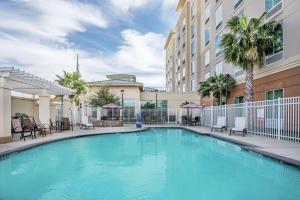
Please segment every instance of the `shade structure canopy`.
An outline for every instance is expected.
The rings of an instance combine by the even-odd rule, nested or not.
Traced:
[[[73,93],[73,90],[69,88],[60,85],[56,83],[37,76],[31,74],[13,67],[0,67],[0,78],[1,84],[5,84],[5,86],[14,91],[33,95],[42,95],[46,94],[51,95],[69,95]]]
[[[192,109],[200,109],[204,107],[200,105],[192,102],[190,102],[184,105],[181,105],[181,108]]]
[[[118,104],[110,103],[102,107],[104,109],[122,109],[122,106],[116,105]]]

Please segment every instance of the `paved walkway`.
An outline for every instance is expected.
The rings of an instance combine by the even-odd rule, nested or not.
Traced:
[[[47,136],[43,137],[37,134],[37,138],[36,139],[26,138],[26,141],[20,140],[19,139],[19,134],[18,134],[14,137],[13,142],[5,144],[0,144],[0,156],[3,155],[11,153],[16,151],[21,150],[32,147],[38,145],[47,143],[60,140],[65,139],[83,136],[99,134],[104,134],[120,132],[122,133],[127,132],[131,132],[144,130],[145,128],[137,130],[133,125],[127,125],[129,126],[120,127],[116,127],[98,128],[85,130],[83,129],[79,129],[78,127],[74,127],[74,131],[67,131],[55,133],[55,132],[51,135],[47,134]]]
[[[287,163],[295,165],[300,167],[300,143],[279,140],[265,137],[257,136],[249,134],[245,137],[239,135],[235,135],[229,136],[228,132],[221,133],[221,132],[210,131],[210,128],[202,127],[194,127],[184,126],[183,128],[196,132],[199,134],[207,134],[213,137],[233,142],[241,145],[245,149],[249,150],[269,156]],[[39,136],[38,138],[33,140],[29,138],[24,142],[19,140],[15,138],[14,142],[6,144],[0,144],[0,155],[2,155],[35,146],[35,145],[42,144],[63,139],[88,135],[111,133],[120,132],[127,132],[138,131],[134,125],[127,125],[123,127],[98,128],[87,130],[83,130],[76,128],[73,132],[69,131],[64,132],[60,133],[53,133],[53,135],[48,135],[44,137]],[[149,126],[144,126],[143,130],[148,127],[183,127],[178,125],[147,125]]]

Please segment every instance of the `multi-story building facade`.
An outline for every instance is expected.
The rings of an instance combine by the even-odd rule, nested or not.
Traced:
[[[237,80],[237,84],[232,90],[228,103],[239,103],[244,101],[244,80],[245,76],[244,71],[237,66],[233,66],[225,62],[221,46],[221,39],[223,34],[227,32],[226,27],[227,21],[233,16],[259,17],[262,13],[266,12],[266,22],[272,20],[279,22],[277,29],[279,34],[278,43],[274,49],[274,54],[266,58],[265,65],[261,68],[256,67],[254,71],[254,100],[269,100],[277,98],[300,96],[300,24],[297,20],[300,16],[300,1],[284,0],[180,0],[177,7],[184,8],[190,7],[190,16],[186,19],[192,19],[191,13],[196,13],[196,23],[195,27],[196,39],[196,61],[197,85],[196,90],[199,86],[198,83],[215,74],[230,74]],[[206,104],[210,104],[212,99],[203,99],[202,102]],[[186,14],[181,12],[177,25],[180,23],[182,15]],[[190,39],[190,47],[194,39]],[[187,90],[191,91],[191,87],[187,87]],[[193,20],[189,23],[193,24]],[[180,33],[176,32],[177,36]],[[190,61],[193,58],[189,57]],[[191,11],[194,9],[198,11]]]
[[[167,40],[167,41],[164,48],[166,53],[166,61],[165,59],[166,65],[166,90],[170,92],[174,92],[175,90],[176,76],[175,78],[176,57],[175,59],[176,50],[175,43],[176,35],[174,30],[171,30],[169,33]]]

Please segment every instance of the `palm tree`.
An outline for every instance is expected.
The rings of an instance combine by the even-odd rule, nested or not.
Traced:
[[[78,72],[69,73],[65,71],[63,71],[63,76],[56,75],[57,79],[56,82],[63,86],[73,89],[75,92],[71,95],[69,95],[69,97],[72,101],[74,100],[76,105],[79,105],[80,99],[81,96],[86,93],[86,87],[85,83],[81,78],[81,74]]]
[[[95,95],[91,97],[90,101],[90,105],[93,107],[101,107],[107,104],[112,103],[118,103],[120,99],[115,95],[111,93],[108,87],[101,87],[96,93]]]
[[[254,93],[253,88],[253,70],[256,65],[260,67],[264,65],[265,56],[271,54],[277,37],[275,29],[277,23],[273,21],[265,23],[265,13],[258,18],[251,18],[249,21],[245,15],[240,18],[236,16],[231,18],[228,22],[226,27],[229,29],[229,33],[225,34],[222,39],[222,46],[224,51],[224,55],[226,62],[240,67],[246,71],[245,84],[246,102],[252,102]]]
[[[200,88],[198,91],[198,92],[202,98],[205,97],[209,97],[212,95],[214,98],[216,102],[216,105],[220,105],[222,101],[222,99],[226,98],[226,103],[227,101],[227,96],[228,98],[230,94],[230,90],[235,84],[235,80],[231,75],[227,74],[219,74],[221,75],[217,75],[209,77],[208,79],[202,82],[200,82]]]

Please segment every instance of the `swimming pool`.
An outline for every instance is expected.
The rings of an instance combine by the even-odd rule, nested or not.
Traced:
[[[32,200],[37,199],[47,200],[72,199],[139,200],[220,200],[258,200],[262,199],[283,200],[300,200],[300,170],[258,155],[241,150],[239,146],[208,137],[197,135],[182,129],[150,129],[146,131],[127,134],[114,134],[71,139],[41,146],[15,154],[6,159],[0,161],[0,199],[28,199]]]

